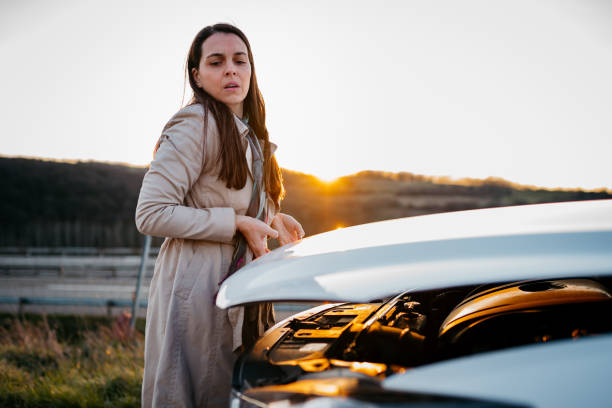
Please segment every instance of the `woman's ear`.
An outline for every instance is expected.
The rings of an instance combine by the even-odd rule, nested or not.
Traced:
[[[196,85],[201,88],[201,86],[199,76],[199,72],[196,68],[192,68],[192,70],[191,72],[195,82],[196,82]]]

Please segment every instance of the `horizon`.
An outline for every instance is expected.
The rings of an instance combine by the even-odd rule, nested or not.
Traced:
[[[285,170],[294,173],[309,177],[313,177],[320,182],[330,186],[344,178],[364,176],[362,173],[372,173],[390,178],[397,175],[408,174],[418,177],[424,177],[426,181],[438,184],[476,186],[491,182],[495,183],[508,184],[511,188],[525,190],[529,189],[533,190],[562,191],[570,192],[574,191],[595,192],[603,192],[612,194],[612,188],[601,187],[599,188],[589,189],[570,187],[548,187],[519,183],[500,177],[489,176],[484,178],[462,177],[457,178],[446,175],[430,175],[417,173],[405,170],[394,172],[384,170],[366,169],[360,170],[354,173],[347,174],[327,180],[316,175],[281,166],[281,170]],[[0,153],[0,158],[35,160],[59,163],[75,164],[82,163],[97,163],[121,166],[140,169],[147,169],[148,165],[138,165],[129,163],[90,159],[61,159],[44,157],[22,156],[9,156]]]

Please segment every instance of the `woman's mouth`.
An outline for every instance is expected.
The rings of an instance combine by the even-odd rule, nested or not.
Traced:
[[[224,89],[232,89],[239,88],[239,85],[237,83],[233,82],[228,82],[224,87]]]

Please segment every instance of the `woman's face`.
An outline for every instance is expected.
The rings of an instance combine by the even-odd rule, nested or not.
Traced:
[[[202,43],[202,55],[198,69],[192,69],[192,74],[197,85],[218,101],[226,104],[237,116],[242,117],[243,113],[243,102],[248,92],[250,84],[251,66],[246,45],[237,35],[229,33],[214,33]]]

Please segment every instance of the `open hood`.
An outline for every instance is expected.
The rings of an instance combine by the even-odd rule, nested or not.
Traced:
[[[296,243],[279,248],[247,265],[225,281],[220,288],[216,303],[221,308],[262,301],[338,301],[363,302],[383,298],[409,290],[426,290],[456,286],[517,280],[591,276],[612,273],[612,200],[591,201],[530,205],[455,212],[397,219],[341,229],[313,236]]]

